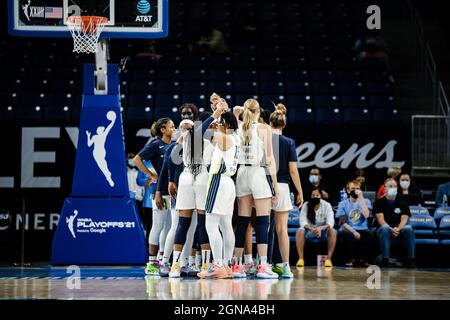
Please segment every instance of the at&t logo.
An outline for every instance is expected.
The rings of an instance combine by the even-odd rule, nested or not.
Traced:
[[[140,0],[137,4],[137,10],[140,14],[141,15],[137,15],[136,18],[135,22],[152,22],[152,15],[147,15],[150,11],[151,10],[151,6],[149,2],[146,0]]]

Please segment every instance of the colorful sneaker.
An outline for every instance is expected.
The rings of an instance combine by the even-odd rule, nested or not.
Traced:
[[[206,265],[207,264],[203,264],[200,272],[198,274],[197,272],[197,277],[202,278],[206,278],[208,276],[209,272],[209,270],[212,266],[212,264],[210,264],[210,267],[205,269]]]
[[[196,277],[200,270],[197,269],[195,265],[188,265],[184,267],[183,266],[181,273],[188,277]]]
[[[326,259],[324,266],[327,268],[332,268],[333,266],[331,259]]]
[[[180,275],[183,277],[187,277],[188,275],[189,266],[187,264],[181,267]]]
[[[242,265],[237,264],[233,264],[232,269],[232,277],[235,278],[245,278],[247,276],[244,270],[244,266]]]
[[[283,265],[282,270],[281,278],[285,279],[289,279],[293,278],[293,273],[292,273],[289,265]]]
[[[160,267],[160,275],[163,277],[167,277],[169,275],[170,271],[170,264],[168,263],[162,263]]]
[[[260,265],[258,267],[256,277],[260,279],[278,279],[278,275],[276,273],[272,272],[271,266],[268,264],[264,265],[266,266]]]
[[[225,266],[225,268],[227,272],[227,277],[225,278],[229,279],[233,278],[233,272],[231,267],[227,266]]]
[[[283,272],[283,266],[281,266],[277,264],[276,265],[272,267],[272,271],[280,276],[282,276]]]
[[[201,272],[208,271],[209,267],[209,264],[203,263],[201,267],[200,273]]]
[[[244,270],[247,276],[255,276],[257,272],[257,270],[256,266],[253,262],[251,263],[245,263],[244,266]]]
[[[205,274],[205,278],[223,279],[226,278],[228,275],[228,273],[225,267],[224,266],[220,267],[218,266],[214,263],[212,263],[206,275]]]
[[[159,263],[156,261],[151,261],[153,262],[148,262],[146,266],[144,271],[146,275],[157,276],[161,275],[160,274]]]
[[[296,267],[304,267],[304,260],[305,259],[301,258],[297,261]]]
[[[177,262],[173,264],[169,273],[169,278],[179,278],[181,275],[181,268],[179,263]]]

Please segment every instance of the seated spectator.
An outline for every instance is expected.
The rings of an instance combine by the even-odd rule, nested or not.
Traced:
[[[445,183],[438,186],[436,196],[435,203],[436,201],[436,207],[447,206],[448,206],[448,200],[450,196],[450,182],[446,183]]]
[[[389,178],[385,182],[386,195],[383,197],[375,201],[373,209],[379,226],[377,233],[382,254],[382,258],[381,267],[389,267],[390,250],[391,240],[392,239],[402,238],[405,242],[407,247],[408,267],[415,268],[415,237],[413,228],[407,224],[410,215],[409,206],[397,196],[397,183],[393,178]]]
[[[229,50],[228,46],[225,44],[225,40],[223,34],[220,30],[214,28],[209,21],[201,24],[200,29],[198,36],[194,41],[189,43],[189,51],[194,53],[205,54],[220,54],[227,53]]]
[[[399,180],[398,195],[399,198],[404,201],[410,206],[415,205],[423,205],[423,200],[421,192],[419,188],[415,186],[411,179],[410,175],[407,173],[402,173]]]
[[[363,266],[367,266],[368,256],[368,246],[371,236],[371,235],[368,229],[367,219],[370,213],[371,205],[370,201],[364,198],[361,190],[360,183],[356,180],[347,182],[346,190],[348,195],[347,199],[339,203],[336,218],[340,218],[340,224],[339,233],[344,242],[345,248],[346,267],[352,267],[355,262],[355,245],[357,245],[357,255],[358,259],[357,264]]]
[[[320,189],[322,194],[322,198],[325,200],[329,200],[329,193],[324,189],[326,189],[323,185],[321,181],[322,180],[322,176],[319,169],[315,167],[314,167],[310,170],[309,179],[309,183],[305,183],[305,192],[304,194],[310,195],[313,190],[317,188],[318,189]]]
[[[392,167],[387,169],[387,178],[391,178],[397,181],[399,176],[401,172],[401,168],[397,167]],[[383,197],[386,195],[385,184],[382,184],[379,188],[376,195],[376,199],[378,199]]]
[[[322,191],[316,187],[310,194],[310,200],[303,205],[300,214],[300,227],[296,234],[296,243],[299,259],[296,265],[298,267],[304,267],[304,246],[306,240],[319,239],[328,242],[328,249],[327,258],[325,262],[325,267],[332,267],[332,256],[336,245],[337,231],[333,228],[334,224],[334,214],[330,203],[322,199]]]
[[[371,191],[375,190],[375,188],[367,182],[367,179],[365,171],[362,169],[357,169],[356,172],[355,170],[354,179],[358,181],[360,184],[362,192],[363,191]]]

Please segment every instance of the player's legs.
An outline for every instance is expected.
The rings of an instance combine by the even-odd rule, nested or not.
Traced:
[[[186,239],[188,230],[191,224],[193,210],[179,210],[179,217],[178,224],[175,236],[174,244],[173,257],[173,262],[169,277],[179,277],[181,274],[181,267],[179,261]]]

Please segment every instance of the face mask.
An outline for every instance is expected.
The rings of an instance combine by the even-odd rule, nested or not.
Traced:
[[[387,195],[391,197],[395,197],[397,194],[397,188],[394,188],[392,187],[388,189]]]
[[[409,188],[410,184],[410,181],[400,181],[400,184],[401,188],[405,190]]]
[[[358,196],[355,191],[356,190],[352,190],[349,194],[352,198],[357,199],[358,197]]]
[[[135,163],[134,163],[133,159],[128,159],[128,165],[131,167],[136,167]]]
[[[315,206],[319,204],[320,202],[320,198],[311,198],[310,201],[311,205]]]
[[[319,180],[319,177],[316,175],[310,175],[309,177],[309,181],[314,184],[315,182],[316,184]]]

